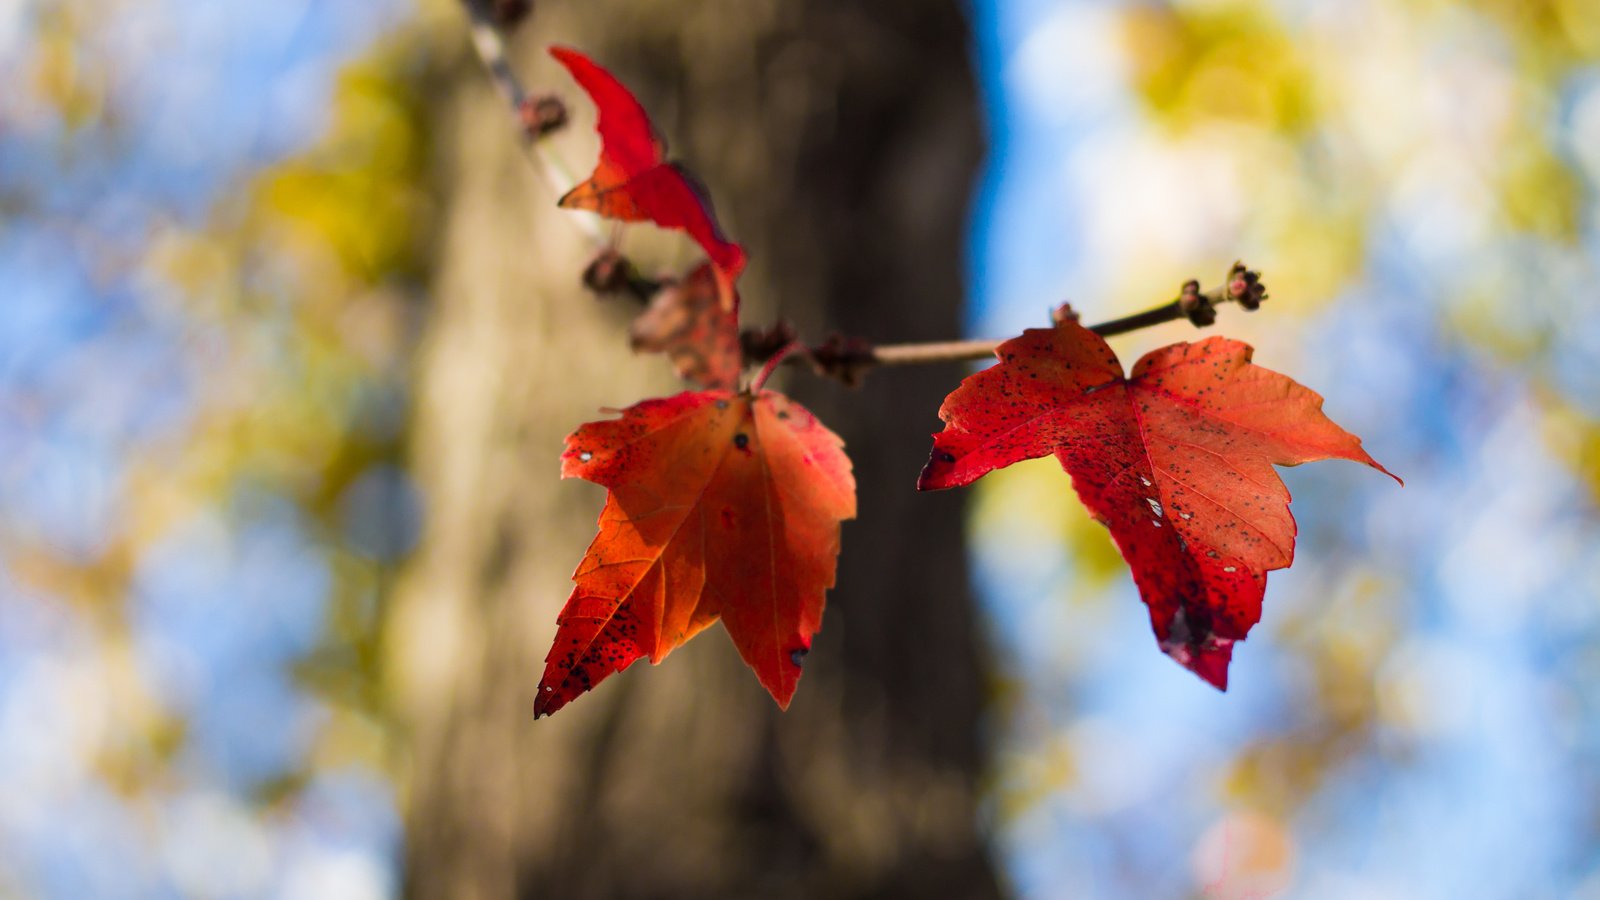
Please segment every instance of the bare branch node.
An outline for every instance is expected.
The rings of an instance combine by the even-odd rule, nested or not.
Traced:
[[[533,0],[492,0],[490,7],[490,13],[495,25],[500,28],[507,31],[512,30],[533,12]]]
[[[531,139],[537,140],[562,129],[568,124],[569,118],[567,107],[560,97],[553,94],[545,94],[537,96],[525,98],[519,106],[518,114],[522,124]]]
[[[583,285],[596,294],[602,296],[626,295],[640,302],[648,302],[663,286],[663,281],[645,278],[631,262],[611,246],[601,250],[586,267],[582,276]]]

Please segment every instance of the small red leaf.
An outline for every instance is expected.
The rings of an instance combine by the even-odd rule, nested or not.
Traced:
[[[1029,330],[996,348],[1001,363],[967,378],[944,402],[939,415],[946,424],[918,481],[919,490],[958,487],[1016,461],[1055,454],[1088,510],[1107,527],[1132,571],[1162,650],[1219,689],[1225,689],[1232,648],[1260,618],[1267,571],[1291,565],[1296,527],[1288,508],[1289,493],[1272,467],[1335,457],[1356,460],[1389,474],[1362,449],[1359,441],[1321,413],[1322,397],[1284,376],[1252,364],[1250,346],[1222,338],[1173,345],[1145,355],[1125,379],[1119,361],[1102,338],[1072,320],[1053,328]]]
[[[718,299],[719,288],[711,265],[701,265],[681,282],[668,284],[655,294],[646,310],[635,319],[629,330],[634,352],[657,352],[667,354],[680,377],[709,389],[731,389],[737,386],[743,363],[737,321],[733,313],[723,308]]]
[[[724,305],[731,309],[734,302],[733,286],[747,262],[743,247],[724,238],[705,190],[683,167],[666,159],[667,142],[656,132],[642,106],[615,77],[580,52],[565,47],[551,47],[549,53],[564,65],[597,106],[601,156],[591,177],[559,199],[559,206],[592,211],[606,217],[626,221],[651,221],[661,227],[686,231],[705,250],[717,273]]]
[[[799,680],[802,661],[820,624],[826,590],[833,586],[841,520],[855,516],[854,480],[840,440],[804,409],[780,394],[709,391],[638,403],[615,419],[585,424],[567,439],[561,474],[600,483],[609,490],[598,533],[574,576],[575,588],[561,613],[535,705],[535,715],[551,714],[616,671],[645,656],[657,664],[675,648],[720,618],[740,653],[778,704],[786,709]]]

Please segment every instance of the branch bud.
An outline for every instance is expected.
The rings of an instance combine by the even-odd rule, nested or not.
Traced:
[[[1190,278],[1182,287],[1178,302],[1179,310],[1197,327],[1204,327],[1214,324],[1216,317],[1215,307],[1208,296],[1201,292],[1199,281]]]
[[[564,128],[568,122],[568,111],[563,101],[553,93],[526,98],[519,107],[518,112],[521,122],[529,137],[536,140]]]
[[[818,373],[832,377],[849,387],[858,387],[867,371],[876,364],[874,345],[864,338],[857,336],[842,336],[836,333],[821,344],[810,348],[809,354]]]
[[[492,19],[497,27],[508,31],[515,28],[519,24],[532,12],[533,4],[532,0],[493,0],[490,4],[490,11]]]
[[[609,247],[600,251],[586,267],[582,276],[584,287],[601,296],[625,294],[645,303],[661,289],[663,283],[641,276],[632,263],[614,249]]]
[[[1226,297],[1237,302],[1247,310],[1253,311],[1259,308],[1260,304],[1267,298],[1266,286],[1260,281],[1260,272],[1248,269],[1242,262],[1235,262],[1230,271]]]
[[[746,329],[740,334],[741,347],[747,364],[764,362],[795,341],[798,335],[793,323],[780,319],[767,329],[753,328]]]

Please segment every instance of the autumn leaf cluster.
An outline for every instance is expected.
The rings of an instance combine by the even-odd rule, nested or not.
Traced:
[[[763,385],[787,347],[750,379],[740,345],[738,281],[748,259],[743,247],[725,238],[707,193],[685,168],[667,157],[667,145],[633,95],[607,71],[574,49],[550,50],[597,106],[601,155],[590,177],[560,198],[562,207],[682,231],[703,249],[707,262],[661,287],[631,330],[635,351],[664,353],[695,390],[631,405],[615,418],[584,424],[566,439],[561,474],[600,483],[608,492],[596,535],[576,572],[539,687],[535,714],[548,715],[642,657],[656,662],[719,619],[762,685],[785,709],[794,695],[835,577],[842,521],[856,516],[854,479],[840,440],[802,406]],[[1321,411],[1322,397],[1282,375],[1252,364],[1250,346],[1221,337],[1164,347],[1145,354],[1127,375],[1102,336],[1065,315],[1052,328],[1032,329],[997,346],[998,364],[962,380],[938,410],[942,423],[916,489],[954,489],[1018,461],[1054,455],[1092,516],[1105,525],[1130,568],[1161,651],[1219,689],[1225,689],[1234,645],[1260,620],[1268,572],[1292,564],[1295,535],[1288,492],[1273,468],[1336,457],[1384,469]]]

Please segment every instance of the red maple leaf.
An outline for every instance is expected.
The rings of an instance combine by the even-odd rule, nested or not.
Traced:
[[[651,221],[661,227],[686,231],[704,249],[717,272],[724,305],[731,309],[735,301],[733,285],[748,262],[742,246],[725,239],[717,222],[707,192],[684,167],[667,159],[667,142],[656,132],[641,104],[615,77],[580,52],[566,47],[552,47],[548,52],[566,68],[590,96],[598,110],[597,130],[601,139],[601,155],[591,177],[558,200],[561,207],[589,210],[608,218],[629,221]]]
[[[1284,376],[1252,364],[1250,346],[1223,338],[1174,345],[1147,353],[1125,379],[1119,361],[1102,338],[1071,320],[1051,329],[1032,329],[996,348],[1001,363],[969,377],[944,401],[939,415],[946,424],[918,481],[919,490],[960,486],[1017,461],[1055,454],[1090,513],[1106,526],[1130,567],[1163,652],[1223,691],[1233,647],[1260,618],[1267,571],[1291,565],[1296,527],[1287,505],[1291,497],[1273,467],[1336,457],[1362,462],[1390,475],[1360,447],[1360,442],[1321,413],[1322,397]]]
[[[707,391],[642,402],[623,411],[619,418],[585,424],[566,440],[562,477],[581,477],[609,489],[598,533],[573,577],[576,585],[558,619],[558,629],[538,691],[534,714],[548,715],[642,656],[656,662],[720,617],[739,652],[780,707],[787,708],[823,612],[825,591],[833,586],[841,520],[855,517],[854,479],[839,439],[802,407],[776,392],[742,393]]]
[[[724,309],[719,301],[719,287],[711,266],[707,264],[697,268],[681,281],[667,284],[657,291],[647,307],[630,325],[630,338],[635,352],[655,352],[667,354],[680,377],[709,389],[731,389],[736,387],[744,364],[735,312]]]

